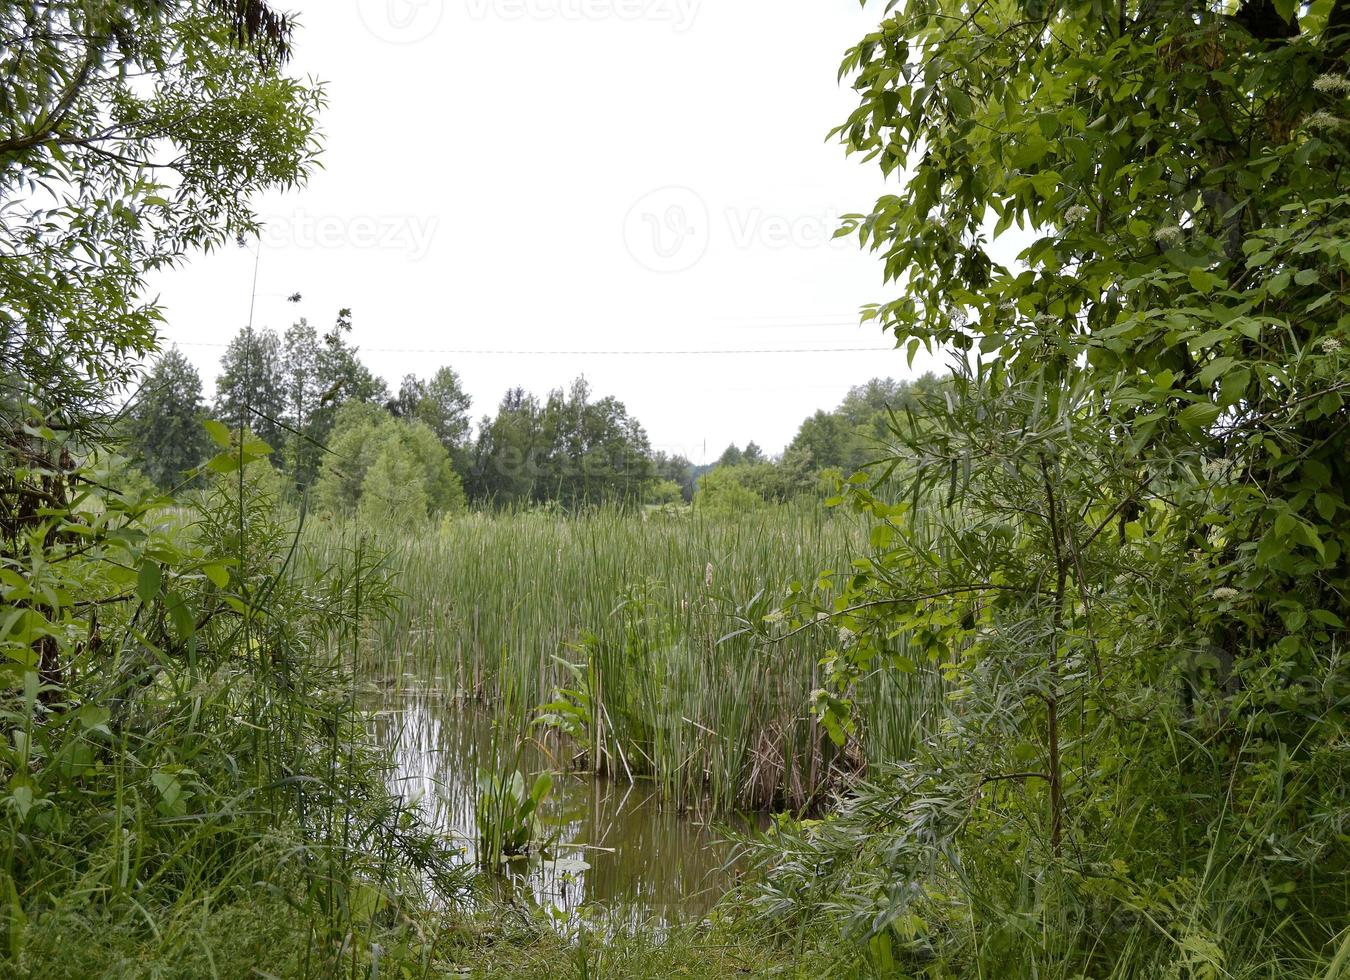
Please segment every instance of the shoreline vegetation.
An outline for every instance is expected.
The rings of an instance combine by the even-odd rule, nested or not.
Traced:
[[[897,296],[862,313],[908,354],[945,352],[948,376],[868,382],[806,421],[781,457],[734,445],[706,468],[653,452],[637,419],[581,380],[540,400],[516,387],[476,427],[453,369],[390,389],[359,362],[347,309],[322,337],[302,319],[284,337],[250,326],[226,350],[212,419],[187,359],[162,347],[148,276],[260,232],[251,199],[303,186],[319,161],[324,88],[286,74],[295,23],[263,0],[54,0],[0,5],[0,199],[0,768],[0,974],[27,977],[817,977],[1069,980],[1340,980],[1350,975],[1350,500],[1350,128],[1350,0],[1308,5],[1242,0],[1231,11],[1162,2],[1057,5],[919,0],[876,7],[881,24],[843,57],[858,107],[832,136],[899,184],[840,230],[877,255]],[[698,921],[607,924],[601,914],[496,898],[487,884],[547,849],[555,780],[570,772],[654,787],[666,806],[708,821],[757,810],[768,828],[737,835],[733,887]],[[373,695],[415,689],[481,706],[493,718],[473,781],[472,858],[392,782]],[[990,223],[1035,233],[1007,266],[990,246]]]

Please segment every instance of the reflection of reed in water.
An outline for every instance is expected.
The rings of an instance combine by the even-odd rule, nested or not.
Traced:
[[[540,815],[555,843],[547,853],[523,862],[510,862],[501,882],[507,897],[573,912],[581,906],[604,907],[620,924],[642,922],[668,923],[703,916],[731,882],[732,872],[724,867],[730,853],[714,831],[675,809],[660,806],[652,787],[574,776],[558,776]],[[422,693],[390,696],[377,718],[376,731],[381,741],[392,749],[397,769],[390,775],[393,790],[418,805],[427,820],[462,847],[466,863],[476,859],[476,771],[494,763],[491,718],[483,709]],[[556,764],[538,745],[530,745],[520,761],[529,774]]]

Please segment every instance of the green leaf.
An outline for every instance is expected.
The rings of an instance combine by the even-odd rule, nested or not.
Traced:
[[[187,601],[179,591],[173,589],[166,597],[165,605],[174,628],[181,642],[185,643],[189,642],[195,633],[195,615]]]
[[[202,571],[211,582],[219,588],[226,588],[229,584],[230,579],[229,564],[223,561],[207,562],[202,567]]]
[[[237,454],[230,452],[223,452],[215,456],[205,464],[209,471],[220,474],[228,474],[236,471],[242,467]]]
[[[217,420],[207,420],[203,422],[203,426],[213,442],[217,445],[227,449],[233,444],[230,430],[225,424]]]
[[[138,570],[137,595],[142,604],[150,604],[159,594],[162,584],[162,571],[160,565],[156,562],[147,560],[142,562]]]
[[[1177,420],[1184,429],[1193,433],[1198,434],[1212,424],[1219,416],[1221,411],[1217,405],[1209,402],[1200,402],[1188,406],[1178,413]]]

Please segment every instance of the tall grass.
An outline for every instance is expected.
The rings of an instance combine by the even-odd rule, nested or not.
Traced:
[[[860,736],[842,749],[832,745],[809,712],[810,694],[819,685],[820,661],[838,638],[827,626],[774,644],[737,630],[739,624],[768,614],[791,581],[812,582],[822,570],[844,570],[866,547],[865,529],[850,516],[812,507],[785,507],[725,518],[603,511],[575,517],[530,513],[464,516],[429,532],[382,540],[394,555],[396,587],[405,594],[398,612],[371,635],[364,664],[381,677],[443,698],[483,701],[523,730],[542,713],[567,735],[559,747],[574,765],[626,780],[654,780],[667,798],[687,807],[736,808],[809,807],[824,800],[831,789],[872,762],[907,755],[935,698],[913,678],[868,678],[860,691]],[[338,533],[317,531],[320,543]]]

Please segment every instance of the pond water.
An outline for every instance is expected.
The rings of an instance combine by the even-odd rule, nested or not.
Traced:
[[[715,824],[660,804],[654,786],[643,781],[632,784],[558,771],[558,763],[541,744],[526,742],[518,763],[528,785],[539,771],[553,771],[553,786],[540,807],[542,828],[551,844],[524,860],[506,862],[496,881],[509,898],[552,908],[570,919],[583,908],[617,925],[669,924],[700,919],[737,879],[733,848],[724,838],[729,824]],[[495,745],[492,716],[482,708],[425,693],[388,694],[378,715],[377,733],[395,758],[394,789],[407,799],[414,800],[431,825],[461,846],[466,863],[476,861],[477,772],[493,761]]]

